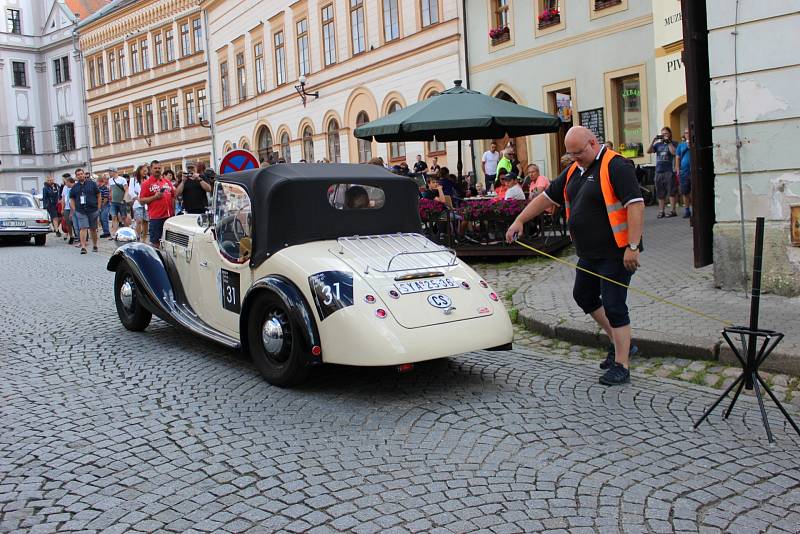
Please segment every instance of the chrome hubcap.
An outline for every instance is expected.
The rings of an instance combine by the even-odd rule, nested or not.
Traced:
[[[281,322],[274,315],[266,319],[262,327],[262,343],[265,350],[268,354],[275,355],[279,354],[283,348],[284,340],[284,331]]]
[[[133,285],[130,279],[126,278],[120,288],[119,292],[120,300],[124,307],[128,312],[132,311],[133,305]]]

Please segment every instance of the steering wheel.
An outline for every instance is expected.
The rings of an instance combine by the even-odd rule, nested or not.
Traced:
[[[246,231],[242,223],[238,218],[238,211],[236,216],[234,214],[233,225],[233,233],[236,241],[241,241],[242,238],[247,237]]]

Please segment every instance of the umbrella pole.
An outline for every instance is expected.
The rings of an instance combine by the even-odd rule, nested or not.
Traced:
[[[459,183],[463,175],[462,172],[463,167],[462,160],[462,144],[461,140],[458,140],[457,151],[458,158],[457,165],[457,170]]]

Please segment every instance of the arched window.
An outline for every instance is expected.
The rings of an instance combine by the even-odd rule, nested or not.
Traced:
[[[307,162],[312,163],[315,161],[314,156],[314,150],[313,135],[312,130],[310,126],[304,127],[302,136],[303,142],[303,157]]]
[[[329,120],[327,131],[327,150],[329,162],[337,163],[341,162],[340,149],[339,127],[338,123],[335,119]]]
[[[285,163],[291,163],[291,153],[290,140],[289,136],[287,132],[283,132],[280,139],[281,141],[281,157],[284,159]]]
[[[271,133],[265,125],[259,132],[257,136],[257,143],[259,160],[270,161],[272,154],[272,146],[273,142]]]
[[[446,143],[434,140],[426,143],[427,151],[429,153],[436,153],[434,154],[446,153]],[[439,94],[439,91],[434,90],[429,93],[426,98],[430,98]]]
[[[241,144],[241,149],[244,150],[249,151],[250,149],[249,142],[245,141]]]
[[[406,148],[404,142],[390,142],[389,145],[389,160],[398,160],[406,158]],[[389,107],[388,112],[390,114],[400,110],[402,106],[397,102],[393,102]]]
[[[365,163],[372,159],[371,142],[367,140],[358,139],[358,157],[359,163]],[[358,113],[356,121],[356,127],[358,127],[369,122],[370,120],[365,110]]]

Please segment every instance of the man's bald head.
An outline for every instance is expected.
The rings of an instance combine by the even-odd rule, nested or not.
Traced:
[[[565,139],[565,146],[568,154],[583,168],[587,168],[596,157],[601,148],[594,134],[587,128],[580,126],[574,126],[568,130]]]

